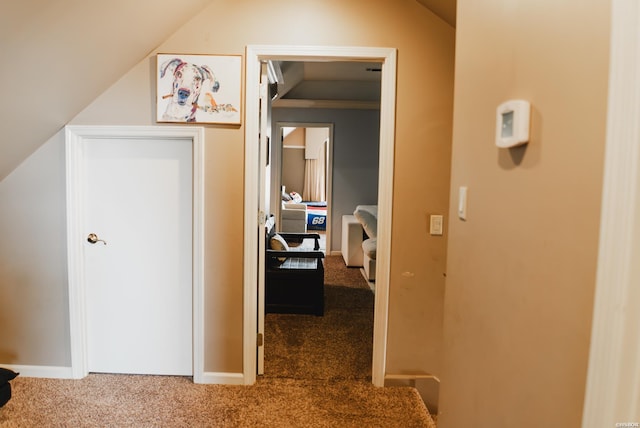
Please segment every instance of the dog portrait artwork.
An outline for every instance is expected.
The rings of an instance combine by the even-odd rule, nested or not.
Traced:
[[[240,83],[241,73],[240,62],[241,56],[185,55],[159,54],[157,60],[157,122],[217,123],[240,124],[240,116],[241,90]]]

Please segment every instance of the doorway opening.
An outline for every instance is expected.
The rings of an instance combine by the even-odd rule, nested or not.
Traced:
[[[294,222],[292,232],[303,231],[321,234],[320,247],[327,255],[331,254],[332,179],[333,163],[333,123],[287,122],[277,122],[274,128],[271,149],[272,165],[276,166],[271,169],[271,200],[275,202],[271,209],[277,220],[277,231],[290,232],[282,225],[288,223],[286,208],[295,205],[296,194],[300,196],[306,212],[306,221],[300,228]]]
[[[245,384],[255,383],[259,352],[255,346],[259,345],[258,324],[258,311],[261,305],[256,284],[264,273],[258,270],[258,259],[265,256],[258,251],[260,240],[264,241],[264,213],[259,213],[260,183],[260,171],[264,161],[258,138],[260,134],[260,104],[262,64],[270,60],[313,61],[359,61],[380,63],[381,80],[378,190],[378,222],[375,309],[373,335],[372,381],[375,386],[384,386],[387,327],[393,182],[395,127],[396,50],[388,48],[265,46],[247,46],[245,159],[244,290],[244,332],[243,373]]]

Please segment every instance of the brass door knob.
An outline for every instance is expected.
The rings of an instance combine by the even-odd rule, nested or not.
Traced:
[[[87,238],[87,241],[92,244],[96,244],[97,242],[101,242],[105,245],[107,244],[106,241],[103,240],[98,238],[98,236],[94,233],[90,233]]]

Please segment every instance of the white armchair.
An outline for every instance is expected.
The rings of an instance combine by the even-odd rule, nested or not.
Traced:
[[[307,207],[305,204],[289,203],[282,201],[281,218],[281,231],[287,233],[306,233],[307,229]]]

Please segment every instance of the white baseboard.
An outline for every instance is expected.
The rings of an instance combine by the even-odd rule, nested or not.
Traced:
[[[64,379],[73,379],[72,367],[43,366],[23,365],[3,365],[1,366],[19,373],[21,377],[49,378]]]
[[[202,384],[212,384],[235,385],[244,385],[245,383],[244,377],[243,373],[237,373],[215,372],[205,372],[202,377]]]
[[[60,379],[74,379],[73,372],[71,367],[42,366],[22,365],[13,365],[1,364],[1,366],[19,373],[21,377],[47,378]],[[245,385],[243,373],[206,372],[202,375],[202,384]]]
[[[331,256],[342,256],[342,251],[340,250],[332,250],[330,253]]]

